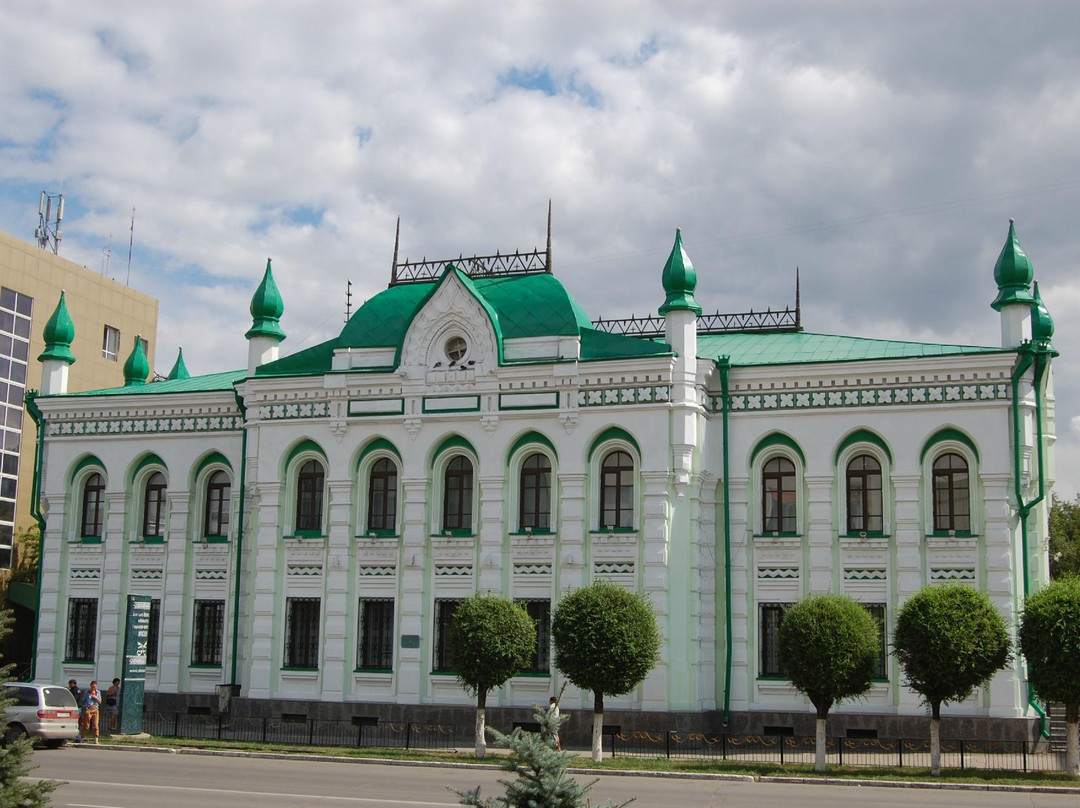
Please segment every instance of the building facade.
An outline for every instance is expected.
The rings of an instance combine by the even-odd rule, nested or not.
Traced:
[[[32,420],[24,417],[23,399],[27,390],[41,388],[41,365],[36,358],[44,351],[43,332],[45,323],[63,290],[70,313],[79,323],[78,335],[69,347],[76,362],[71,366],[67,389],[72,391],[98,389],[123,383],[122,363],[135,337],[140,335],[152,356],[156,339],[158,303],[154,298],[8,234],[0,233],[0,409],[3,413],[0,470],[0,569],[10,566],[14,533],[35,525],[30,513],[30,493],[33,474],[36,428]]]
[[[656,288],[659,317],[593,323],[550,271],[550,250],[455,262],[396,263],[389,287],[361,306],[334,340],[281,357],[283,303],[269,265],[252,301],[247,369],[190,378],[179,361],[169,380],[147,384],[148,367],[135,346],[124,386],[85,394],[46,386],[29,407],[46,428],[40,502],[47,519],[37,676],[61,682],[120,671],[126,595],[152,597],[147,700],[164,709],[206,704],[219,684],[236,684],[246,712],[401,718],[469,707],[471,700],[456,681],[445,637],[457,601],[476,592],[496,592],[523,601],[541,629],[530,668],[490,695],[488,706],[522,716],[561,686],[546,626],[559,595],[603,577],[650,596],[664,637],[660,662],[639,688],[606,703],[622,727],[725,726],[751,732],[813,720],[806,700],[782,677],[776,634],[786,606],[813,592],[842,592],[865,604],[881,625],[882,657],[871,694],[834,711],[835,730],[859,726],[896,734],[926,714],[887,651],[898,606],[922,586],[957,581],[985,590],[1012,625],[1024,595],[1046,581],[1046,500],[1053,477],[1052,322],[1032,285],[1032,269],[1011,228],[994,273],[1003,344],[979,347],[863,339],[803,331],[799,311],[703,316],[695,299],[696,273],[678,235]],[[948,715],[1002,723],[1015,735],[1032,731],[1023,666],[1017,661]],[[592,696],[570,687],[563,706],[587,711]]]

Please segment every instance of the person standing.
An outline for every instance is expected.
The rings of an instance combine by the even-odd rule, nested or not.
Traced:
[[[553,744],[556,751],[561,751],[561,741],[558,722],[560,712],[557,698],[553,695],[549,700],[548,712],[554,728]]]
[[[86,727],[84,731],[87,735],[93,729],[94,741],[95,745],[99,743],[99,723],[100,709],[102,702],[102,696],[98,689],[96,680],[90,682],[89,690],[85,693],[86,715]]]
[[[106,731],[110,734],[114,734],[118,728],[118,715],[121,679],[114,678],[111,685],[105,692]]]
[[[68,688],[75,700],[76,705],[79,710],[78,723],[78,733],[74,739],[76,743],[81,743],[84,730],[84,721],[85,713],[83,709],[84,691],[78,685],[76,679],[69,679]]]

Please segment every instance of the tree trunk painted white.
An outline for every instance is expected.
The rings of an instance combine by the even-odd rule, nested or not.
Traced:
[[[1074,777],[1080,776],[1080,704],[1068,704],[1066,708],[1066,773]]]
[[[819,717],[816,720],[815,759],[815,771],[823,773],[826,769],[826,727],[827,719]]]
[[[940,722],[940,718],[932,717],[930,725],[931,761],[931,775],[938,776],[941,772]]]
[[[475,734],[475,757],[478,759],[484,758],[486,751],[486,708],[478,705],[476,713]]]
[[[592,758],[594,762],[602,762],[603,701],[603,694],[598,692],[594,692],[594,708],[592,734]]]

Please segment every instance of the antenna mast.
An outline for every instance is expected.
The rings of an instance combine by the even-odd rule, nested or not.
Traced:
[[[129,251],[128,255],[126,280],[125,285],[130,285],[130,274],[133,243],[133,238],[135,215],[135,207],[133,206],[132,210],[130,231],[129,244]]]
[[[61,225],[64,209],[64,201],[62,193],[52,194],[42,190],[39,200],[39,224],[34,234],[40,249],[50,249],[58,255],[59,244],[62,238]],[[55,211],[55,222],[49,222],[52,217],[54,199],[56,200]]]
[[[345,323],[349,322],[351,315],[351,299],[352,295],[351,288],[352,284],[351,280],[347,280],[346,305]]]
[[[102,275],[107,277],[108,275],[112,249],[112,235],[110,232],[106,247],[102,250],[103,254]]]

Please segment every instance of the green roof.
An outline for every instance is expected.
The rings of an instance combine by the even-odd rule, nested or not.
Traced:
[[[246,369],[236,370],[172,380],[166,380],[137,385],[64,394],[67,396],[76,397],[111,395],[135,395],[212,392],[219,391],[233,391],[233,385],[247,377]]]
[[[778,333],[741,333],[702,335],[698,337],[698,357],[716,359],[727,354],[732,365],[750,366],[912,358],[969,354],[1002,353],[1005,349],[988,347],[899,341],[798,332]]]

